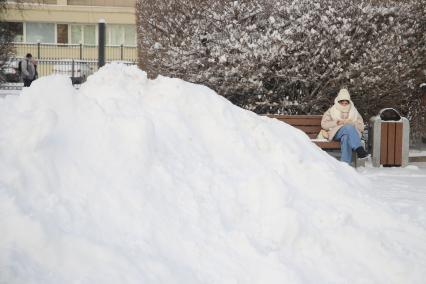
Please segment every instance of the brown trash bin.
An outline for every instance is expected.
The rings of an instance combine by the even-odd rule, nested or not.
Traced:
[[[409,137],[409,123],[408,119],[401,117],[397,111],[392,109],[382,109],[379,115],[370,119],[370,131],[369,135],[372,158],[373,166],[379,167],[380,165],[387,166],[404,166],[408,165]],[[383,115],[384,111],[388,111],[389,116]],[[394,111],[394,116],[391,112]]]

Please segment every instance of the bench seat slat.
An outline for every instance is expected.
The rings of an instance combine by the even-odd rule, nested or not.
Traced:
[[[316,145],[323,149],[339,149],[340,151],[340,142],[336,141],[327,142],[313,141]]]
[[[315,119],[322,118],[322,115],[275,115],[271,114],[266,116],[279,119]]]

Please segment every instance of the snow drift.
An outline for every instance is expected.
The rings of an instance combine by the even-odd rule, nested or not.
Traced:
[[[311,143],[305,134],[281,122],[256,115],[235,106],[206,87],[164,77],[148,81],[144,72],[134,68],[112,63],[90,77],[80,90],[75,90],[67,77],[54,76],[38,79],[18,97],[6,97],[0,104],[0,283],[319,283],[360,282],[403,283],[421,283],[426,275],[425,229],[404,220],[365,194],[369,184],[351,168],[329,156]]]

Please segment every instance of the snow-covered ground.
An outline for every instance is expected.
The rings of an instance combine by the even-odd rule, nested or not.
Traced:
[[[397,214],[408,220],[417,222],[421,226],[426,228],[426,163],[413,163],[405,168],[375,168],[368,166],[359,168],[358,172],[369,179],[372,183],[370,190],[370,194],[375,197],[378,201],[388,204],[392,209]]]
[[[356,170],[338,161],[312,144],[304,133],[279,121],[259,116],[235,106],[206,87],[164,77],[149,81],[143,71],[113,63],[89,77],[79,90],[74,89],[67,77],[53,76],[39,79],[17,96],[6,96],[0,103],[0,283],[423,283],[426,276],[426,200],[425,193],[426,167],[420,164],[401,169],[364,167]]]
[[[13,95],[18,95],[23,91],[19,90],[12,90],[4,89],[0,89],[0,98],[5,98],[6,96]]]

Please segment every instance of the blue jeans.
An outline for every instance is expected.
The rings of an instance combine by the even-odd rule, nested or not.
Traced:
[[[333,140],[338,141],[340,141],[341,147],[341,158],[340,160],[345,162],[349,164],[352,162],[352,150],[354,150],[361,146],[362,146],[361,143],[360,136],[356,129],[354,125],[348,124],[340,128],[337,132],[333,138]]]

